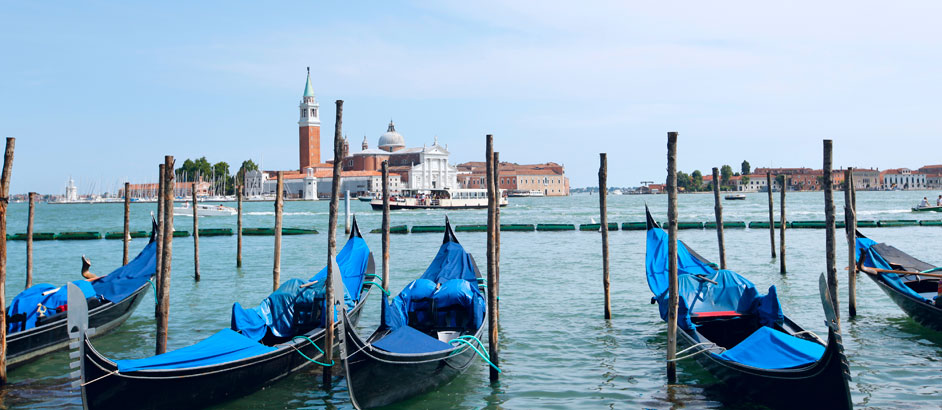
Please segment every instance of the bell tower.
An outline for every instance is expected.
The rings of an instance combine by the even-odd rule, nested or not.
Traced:
[[[316,102],[310,76],[310,70],[308,66],[307,71],[307,80],[302,100],[299,106],[300,112],[300,118],[298,122],[299,128],[299,143],[300,171],[320,163],[320,133],[319,104]]]

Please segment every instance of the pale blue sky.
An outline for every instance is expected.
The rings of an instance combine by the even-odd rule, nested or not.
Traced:
[[[297,168],[297,105],[303,91],[305,66],[311,66],[315,91],[322,108],[322,157],[328,158],[336,98],[345,100],[344,130],[356,151],[365,134],[373,147],[391,117],[410,146],[430,143],[435,135],[450,147],[453,162],[483,159],[484,133],[493,133],[502,159],[517,162],[563,162],[573,186],[597,185],[598,152],[609,152],[609,185],[626,186],[664,178],[666,131],[680,131],[678,167],[687,171],[749,160],[754,165],[821,167],[821,138],[835,139],[835,165],[889,168],[941,163],[942,107],[940,2],[788,2],[774,5],[755,1],[693,2],[384,2],[281,4],[229,1],[172,3],[88,2],[80,3],[6,2],[0,9],[0,136],[18,137],[12,192],[60,193],[71,174],[83,192],[95,184],[109,189],[125,179],[153,181],[164,153],[181,159],[203,155],[235,165],[250,157],[267,169]]]

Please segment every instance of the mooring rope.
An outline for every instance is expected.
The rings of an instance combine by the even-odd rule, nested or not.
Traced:
[[[677,353],[679,355],[696,348],[703,346],[710,346],[703,349],[704,350],[697,351],[688,355],[684,356],[676,357],[673,359],[668,359],[667,362],[674,362],[693,357],[697,355],[702,353],[709,352],[713,349],[719,349],[721,353],[727,350],[726,349],[713,343],[702,342],[689,347]]]
[[[311,362],[325,367],[330,367],[336,363],[332,360],[330,364],[320,362],[310,358],[306,355],[299,349],[293,345],[292,346],[300,355],[306,359]],[[311,343],[321,354],[326,354],[313,340],[306,336],[302,335],[297,335],[292,338],[292,340],[299,339],[304,339]]]
[[[464,344],[468,346],[476,352],[479,356],[499,373],[502,373],[501,369],[497,366],[489,359],[489,355],[485,356],[478,348],[471,344],[468,340],[461,338],[450,340],[449,343],[459,342]],[[480,345],[481,342],[476,337],[472,336]],[[452,355],[450,353],[449,357]]]
[[[100,380],[105,378],[106,377],[116,374],[120,371],[116,370],[99,377],[95,379],[81,384],[81,386],[85,386],[92,383]]]
[[[363,285],[370,284],[371,284],[377,287],[384,293],[388,296],[390,296],[390,293],[381,286],[382,285],[374,281],[367,281],[363,282]]]
[[[149,282],[153,290],[155,305],[159,305],[158,304],[157,290],[155,285],[149,278],[148,280],[148,284]]]

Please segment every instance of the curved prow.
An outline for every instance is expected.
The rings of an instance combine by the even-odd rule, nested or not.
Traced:
[[[68,335],[71,340],[69,344],[70,352],[70,357],[79,361],[70,363],[70,368],[79,370],[71,372],[68,376],[73,379],[72,388],[81,388],[85,381],[84,370],[81,365],[84,363],[84,346],[86,336],[94,335],[94,329],[88,329],[88,305],[84,294],[79,287],[72,283],[68,283],[67,290],[68,311],[67,316]]]
[[[645,204],[646,221],[647,229],[648,230],[655,228],[660,228],[659,224],[655,221],[649,210],[648,206]]]
[[[159,225],[158,224],[155,217],[152,214],[152,230],[149,238],[149,242],[147,243],[153,243],[156,239],[157,234]]]
[[[443,244],[451,242],[455,243],[459,243],[454,233],[450,224],[449,218],[446,215],[445,226],[445,231],[443,240]]]
[[[359,237],[362,238],[362,236],[357,223],[356,217],[354,214],[352,217],[352,225],[351,229],[350,238],[351,239],[355,237]]]
[[[838,334],[840,331],[836,316],[834,306],[829,295],[829,286],[824,274],[821,274],[819,278],[819,288],[822,304],[826,319],[826,325],[832,330]]]

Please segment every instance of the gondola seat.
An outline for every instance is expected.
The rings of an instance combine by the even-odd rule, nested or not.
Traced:
[[[804,366],[818,361],[824,353],[825,347],[819,344],[793,336],[766,326],[762,326],[748,337],[732,348],[718,355],[724,359],[740,363],[752,367],[768,369],[783,369]]]
[[[389,352],[395,353],[410,354],[435,352],[452,349],[452,345],[439,340],[430,336],[423,332],[409,326],[401,326],[386,335],[382,338],[372,343],[373,346]]]

